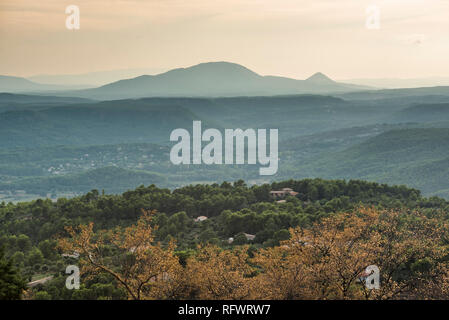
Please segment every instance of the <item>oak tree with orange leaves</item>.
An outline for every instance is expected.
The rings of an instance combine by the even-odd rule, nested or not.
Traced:
[[[226,299],[235,300],[248,299],[250,296],[251,286],[250,279],[253,269],[248,263],[248,259],[247,246],[236,247],[232,250],[226,250],[214,245],[207,245],[198,248],[197,254],[192,257],[188,260],[185,272],[190,284],[190,288],[192,293],[190,297],[194,297],[200,299]]]
[[[447,246],[443,243],[448,234],[448,226],[437,219],[429,218],[417,212],[405,212],[390,210],[379,210],[371,208],[360,208],[353,212],[336,214],[322,220],[309,227],[291,229],[291,236],[289,240],[282,242],[280,246],[261,250],[254,259],[254,263],[262,267],[262,272],[255,280],[255,298],[268,299],[388,299],[411,298],[436,298],[444,292],[443,284],[448,275],[444,259],[447,254]],[[361,275],[369,265],[376,265],[380,270],[380,290],[366,289]]]
[[[282,242],[279,246],[257,250],[251,259],[248,253],[248,246],[234,246],[231,250],[212,245],[201,246],[181,265],[175,254],[176,245],[172,242],[163,246],[154,240],[155,227],[151,225],[152,212],[144,211],[137,224],[127,228],[94,232],[92,224],[67,229],[72,238],[60,240],[60,248],[69,253],[78,252],[81,258],[82,272],[87,275],[103,272],[113,275],[119,285],[127,290],[130,299],[350,299],[443,299],[449,297],[448,256],[449,228],[445,220],[435,216],[428,216],[418,211],[396,210],[384,210],[360,207],[350,212],[335,213],[308,226],[290,229],[290,239]],[[367,289],[361,276],[369,265],[376,265],[380,271],[380,286],[378,290]]]
[[[154,239],[155,228],[151,224],[153,212],[143,211],[142,215],[136,224],[126,228],[117,228],[111,231],[102,231],[94,232],[92,223],[74,228],[70,227],[66,228],[72,238],[59,240],[59,246],[64,252],[71,253],[77,252],[80,256],[81,272],[88,276],[104,272],[113,276],[119,285],[125,289],[130,299],[167,299],[175,295],[177,278],[181,268],[178,259],[174,254],[175,246],[173,242],[164,247],[160,243],[156,243]]]

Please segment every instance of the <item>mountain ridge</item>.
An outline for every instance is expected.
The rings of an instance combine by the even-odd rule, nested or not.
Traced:
[[[14,76],[0,75],[0,93],[21,93],[42,92],[49,91],[47,92],[55,91],[70,90],[86,88],[85,86],[75,86],[61,85],[40,83],[21,77]]]
[[[222,61],[201,63],[190,67],[173,69],[166,72],[154,75],[144,75],[129,79],[124,79],[95,88],[70,92],[71,95],[88,98],[111,100],[118,99],[153,97],[182,97],[218,97],[241,96],[259,96],[303,94],[343,93],[370,89],[371,88],[356,85],[337,83],[320,72],[305,80],[300,80],[284,77],[267,75],[263,76],[239,64]]]

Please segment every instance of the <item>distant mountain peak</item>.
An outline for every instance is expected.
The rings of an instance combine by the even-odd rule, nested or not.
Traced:
[[[203,74],[211,73],[220,74],[240,74],[240,75],[244,74],[254,76],[258,76],[258,74],[247,68],[239,64],[230,62],[222,61],[215,62],[208,62],[202,63],[185,68],[174,69],[165,73],[165,74],[169,74],[183,72]]]
[[[206,68],[234,68],[242,70],[250,70],[242,65],[236,63],[224,61],[213,61],[211,62],[206,62],[197,64],[187,68],[188,69],[192,69],[199,68],[197,69]]]
[[[316,73],[310,77],[305,80],[308,81],[318,83],[335,83],[335,81],[331,79],[327,76],[324,74],[320,72],[318,72]]]
[[[263,76],[237,63],[219,61],[217,62],[206,62],[184,68],[173,69],[164,73],[153,75],[146,75],[134,78],[117,81],[97,88],[78,91],[78,96],[91,98],[108,100],[128,98],[155,97],[199,97],[211,97],[264,96],[300,94],[315,94],[359,91],[361,87],[335,82],[320,72],[305,80],[299,80],[290,78],[274,76]]]

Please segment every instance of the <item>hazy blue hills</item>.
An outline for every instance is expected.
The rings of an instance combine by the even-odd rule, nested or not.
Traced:
[[[111,100],[115,99],[160,96],[217,96],[263,96],[308,93],[315,93],[346,92],[365,89],[368,87],[338,83],[319,73],[306,80],[298,80],[284,77],[270,76],[262,76],[238,64],[226,62],[212,62],[199,64],[188,68],[180,68],[156,75],[143,75],[135,78],[117,81],[97,88],[78,91],[71,94],[85,97]]]
[[[134,100],[119,100],[77,104],[69,104],[37,109],[29,105],[0,113],[0,147],[6,148],[61,145],[82,145],[148,142],[168,144],[171,131],[177,128],[191,128],[193,120],[203,120],[203,128],[280,128],[280,139],[286,139],[294,136],[349,126],[355,121],[375,123],[381,113],[375,108],[368,109],[348,103],[341,99],[327,96],[300,95],[296,96],[221,98],[149,98]]]
[[[369,100],[378,99],[399,98],[415,97],[436,96],[449,96],[449,86],[437,86],[433,87],[406,88],[396,89],[390,89],[363,91],[339,94],[337,95],[345,99],[358,100]]]
[[[360,144],[350,148],[342,152],[337,160],[346,160],[337,166],[342,169],[347,167],[355,171],[365,170],[365,168],[370,167],[375,163],[380,167],[385,168],[391,164],[420,161],[431,158],[434,159],[449,156],[449,129],[445,128],[412,128],[414,129],[391,130],[380,134]],[[351,163],[358,163],[355,168],[351,166]]]
[[[349,79],[344,81],[347,82],[357,84],[370,86],[380,88],[389,88],[393,89],[398,88],[411,88],[424,87],[441,86],[445,86],[449,85],[449,77],[427,77],[425,78],[390,78],[360,79]]]
[[[108,144],[130,142],[168,142],[170,133],[175,128],[192,127],[192,120],[202,120],[185,108],[175,105],[161,107],[148,105],[140,101],[130,100],[77,105],[69,105],[38,110],[19,110],[0,113],[0,148],[7,148],[55,145],[71,145]]]
[[[95,88],[84,89],[61,85],[37,83],[24,78],[8,76],[0,76],[0,92],[26,93],[41,92],[50,92],[55,95],[84,97],[102,100],[110,100],[149,97],[222,97],[245,96],[262,96],[308,94],[326,94],[339,95],[345,99],[354,100],[364,100],[427,96],[449,96],[449,86],[444,86],[381,90],[371,87],[334,81],[322,73],[318,72],[305,80],[300,80],[277,76],[263,76],[241,65],[228,62],[208,62],[185,68],[174,69],[164,73],[153,75],[146,75],[120,80]],[[67,77],[60,76],[52,79],[66,79]],[[43,81],[45,77],[32,77]]]
[[[426,194],[436,194],[448,197],[449,182],[449,172],[448,168],[449,154],[449,128],[413,128],[413,129],[393,130],[382,133],[347,149],[320,157],[302,166],[298,171],[311,176],[318,174],[323,177],[342,178],[350,179],[351,178],[366,179],[381,182],[399,184],[405,184],[411,187],[418,187]]]
[[[35,82],[25,78],[21,77],[10,76],[0,75],[0,92],[17,93],[25,93],[44,92],[48,92],[64,90],[79,89],[86,88],[86,86],[68,86],[64,85],[48,84]]]
[[[26,78],[34,82],[41,83],[69,86],[77,86],[86,88],[91,87],[95,87],[116,81],[123,79],[127,79],[145,74],[153,74],[162,72],[167,69],[158,68],[132,69],[126,68],[128,69],[122,69],[99,71],[75,74],[41,74],[28,77]]]
[[[330,95],[294,95],[239,97],[157,97],[104,101],[93,101],[74,98],[5,94],[0,94],[0,183],[4,192],[0,194],[5,199],[16,199],[22,190],[31,195],[53,193],[59,194],[85,192],[90,187],[102,189],[105,184],[97,174],[98,185],[91,179],[84,183],[85,173],[113,167],[128,170],[132,173],[109,169],[108,191],[132,189],[142,182],[152,183],[159,177],[147,176],[157,173],[165,178],[157,184],[168,187],[176,187],[192,183],[213,182],[225,180],[231,181],[242,178],[253,183],[263,183],[292,177],[299,178],[309,177],[363,179],[394,184],[403,184],[420,189],[427,195],[436,194],[449,197],[447,162],[449,158],[449,96],[439,95],[392,97],[373,99],[347,99]],[[260,177],[257,166],[206,166],[175,166],[169,161],[170,133],[177,128],[191,129],[193,120],[202,120],[203,129],[210,128],[275,128],[279,129],[279,171],[275,177]],[[308,81],[325,83],[333,81],[318,73]],[[242,70],[249,78],[256,77],[248,70]],[[72,182],[72,191],[68,186]]]
[[[100,168],[86,171],[82,173],[63,175],[59,176],[33,177],[19,179],[13,182],[5,183],[0,182],[0,191],[11,190],[23,190],[28,193],[46,195],[46,193],[55,191],[62,192],[82,193],[87,192],[93,189],[104,190],[109,193],[116,193],[123,192],[137,185],[165,184],[166,178],[162,174],[153,172],[125,169],[113,166]]]
[[[29,95],[6,93],[0,93],[0,112],[12,110],[32,109],[32,110],[48,108],[52,106],[57,106],[73,104],[91,103],[95,101],[89,99],[68,97],[43,96],[33,95]]]
[[[40,95],[30,95],[20,94],[4,93],[0,93],[0,103],[3,104],[15,103],[16,104],[29,104],[33,105],[35,104],[50,105],[63,104],[84,103],[93,102],[93,100],[76,97],[63,97]]]
[[[48,90],[52,90],[58,87],[54,85],[47,85],[36,83],[27,79],[19,77],[9,76],[0,75],[0,92],[12,92],[10,93],[18,92],[33,91]]]
[[[400,111],[395,117],[408,121],[430,122],[441,121],[445,121],[449,120],[449,103],[440,103],[436,104],[419,104],[411,106]]]

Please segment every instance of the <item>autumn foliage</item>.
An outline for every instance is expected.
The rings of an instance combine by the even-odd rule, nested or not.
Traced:
[[[60,240],[59,246],[66,252],[76,252],[80,254],[80,262],[83,272],[90,276],[103,272],[109,273],[116,279],[118,284],[126,290],[130,299],[163,299],[170,295],[171,284],[176,280],[176,276],[181,270],[178,260],[174,255],[175,245],[171,243],[164,247],[154,241],[153,229],[150,224],[151,220],[151,212],[144,211],[137,224],[124,229],[118,228],[112,231],[93,232],[93,224],[81,225],[78,230],[69,227],[67,230],[72,238]]]
[[[290,229],[290,239],[282,242],[277,246],[249,252],[248,246],[237,246],[227,249],[212,245],[200,246],[182,265],[176,253],[176,244],[172,242],[163,245],[156,242],[153,235],[155,227],[151,224],[152,212],[144,212],[137,224],[127,228],[94,232],[93,224],[67,229],[71,237],[60,240],[59,247],[68,253],[79,252],[82,273],[87,277],[100,273],[109,273],[115,278],[118,285],[126,290],[129,299],[437,299],[449,297],[448,287],[448,225],[437,217],[428,217],[418,212],[358,208],[353,211],[330,215],[309,226]],[[380,289],[367,289],[361,276],[369,265],[376,265],[380,271]]]

